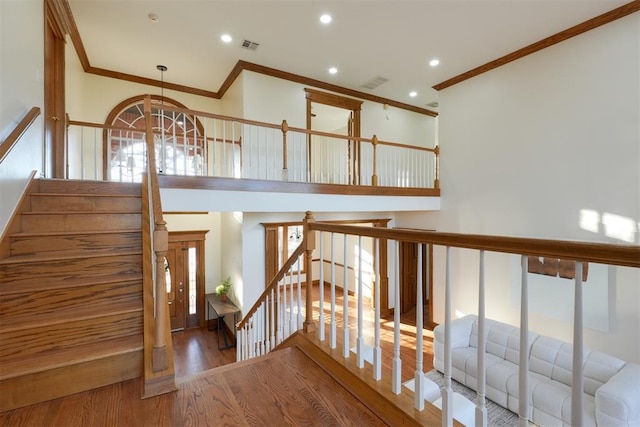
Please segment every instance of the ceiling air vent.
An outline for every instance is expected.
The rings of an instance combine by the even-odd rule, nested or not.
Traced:
[[[241,46],[249,50],[255,51],[259,45],[259,43],[254,42],[244,39]]]
[[[386,82],[390,80],[389,79],[379,76],[373,78],[367,82],[361,85],[361,87],[368,89],[373,89]]]
[[[425,105],[432,108],[437,108],[439,107],[439,103],[440,102],[435,101],[431,102]]]

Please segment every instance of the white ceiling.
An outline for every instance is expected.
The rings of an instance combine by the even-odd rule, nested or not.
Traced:
[[[627,3],[629,0],[359,0],[323,1],[301,0],[190,0],[150,1],[68,0],[91,66],[160,80],[157,64],[167,65],[164,81],[216,92],[239,59],[421,107],[437,99],[437,93],[431,86]],[[389,78],[388,82],[372,90],[359,87],[375,76]],[[239,46],[244,39],[259,43],[257,51],[249,51]],[[322,25],[318,19],[323,12],[333,15],[332,24]],[[219,38],[224,32],[234,37],[232,44],[225,44]],[[434,69],[427,64],[431,58],[440,58],[441,64]],[[336,75],[329,75],[327,71],[332,65],[340,69]],[[155,23],[148,18],[149,13],[156,13],[160,20]],[[408,95],[413,89],[419,93],[414,99]]]

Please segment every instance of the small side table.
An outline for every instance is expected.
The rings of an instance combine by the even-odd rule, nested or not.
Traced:
[[[234,319],[234,332],[237,321],[236,317],[240,311],[238,307],[230,301],[222,302],[215,293],[205,295],[207,302],[207,329],[211,331],[214,329],[209,328],[209,324],[210,310],[213,310],[217,318],[218,346],[219,350],[230,348],[235,346],[235,335],[233,338],[233,343],[229,343],[226,331],[223,325],[225,315],[233,315]],[[221,345],[221,334],[224,341],[224,345]]]

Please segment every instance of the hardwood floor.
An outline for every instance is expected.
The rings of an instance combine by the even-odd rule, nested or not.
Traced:
[[[235,347],[218,351],[218,334],[216,330],[208,331],[206,327],[190,329],[173,333],[174,363],[176,378],[180,378],[236,362],[236,351]]]
[[[228,366],[236,361],[236,348],[217,350],[217,330],[209,331],[205,327],[173,333],[175,372],[178,392],[140,400],[142,384],[140,379],[131,380],[0,414],[0,426],[126,426],[240,425],[384,425],[385,423],[305,355],[293,349],[285,349],[287,356],[282,358],[274,356],[281,351],[271,353],[263,358],[243,362],[245,369],[235,369],[238,365]],[[415,330],[409,323],[415,323],[415,311],[404,316],[401,352],[403,381],[413,377],[416,363]],[[393,319],[382,319],[381,340],[383,359],[383,381],[389,381],[393,354]],[[424,372],[432,370],[432,332],[424,329]],[[350,298],[350,328],[356,327],[356,300]],[[339,312],[336,317],[338,325],[338,349],[342,341],[342,321]],[[371,310],[365,312],[365,326],[371,323]],[[352,330],[349,345],[355,345],[356,333]],[[366,332],[366,343],[372,343],[372,333]],[[342,298],[336,297],[336,305],[342,306]],[[367,363],[366,376],[372,370]],[[325,317],[329,315],[325,300]],[[410,398],[404,392],[403,398]],[[319,317],[316,311],[316,323]]]

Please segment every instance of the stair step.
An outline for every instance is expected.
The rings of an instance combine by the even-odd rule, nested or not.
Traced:
[[[0,285],[0,298],[4,298],[16,294],[23,294],[26,292],[42,292],[69,289],[86,286],[135,282],[142,280],[142,272],[136,273],[119,273],[88,278],[80,277],[67,278],[60,280],[45,280],[22,281],[19,283],[11,282]]]
[[[71,193],[82,194],[118,194],[141,195],[141,183],[122,183],[103,181],[69,180],[47,179],[41,179],[39,182],[39,192],[46,193],[63,193],[67,194]]]
[[[122,230],[111,230],[107,231],[66,232],[44,233],[18,233],[10,235],[10,256],[34,254],[45,252],[70,250],[74,249],[86,251],[100,251],[108,248],[119,249],[140,250],[142,243],[142,235],[140,231]]]
[[[143,338],[140,333],[132,336],[74,347],[51,351],[0,364],[0,412],[25,406],[140,377],[143,372]]]
[[[31,195],[30,199],[32,212],[47,212],[51,211],[66,212],[117,212],[140,213],[142,208],[141,197],[136,195],[104,194],[96,194],[36,193]]]
[[[53,282],[78,278],[88,278],[128,273],[135,274],[142,274],[142,254],[138,252],[116,253],[89,256],[85,255],[73,258],[65,257],[43,257],[38,260],[31,258],[18,263],[15,259],[23,257],[11,257],[0,261],[0,284],[11,283],[19,283],[24,284],[39,280]]]
[[[141,350],[143,347],[143,334],[137,334],[119,338],[103,341],[89,345],[62,348],[48,351],[26,357],[4,360],[0,367],[0,381],[20,376],[62,367],[77,363],[85,362],[102,358],[112,355],[125,353],[135,350]]]
[[[26,212],[21,215],[22,232],[45,232],[68,231],[94,231],[117,230],[140,230],[142,217],[140,212],[136,214],[132,213],[106,212],[97,214],[90,212]]]
[[[142,281],[139,277],[137,280],[131,281],[110,282],[94,284],[84,284],[80,286],[51,289],[39,289],[34,291],[28,288],[21,287],[21,292],[16,292],[8,295],[3,292],[0,296],[0,320],[3,326],[12,322],[17,318],[50,316],[65,310],[76,310],[80,307],[87,306],[94,309],[107,300],[111,303],[119,303],[127,301],[136,301],[142,305]]]
[[[14,325],[4,325],[4,320],[0,334],[0,340],[3,344],[0,350],[0,365],[3,365],[5,360],[24,357],[50,350],[87,344],[142,333],[143,329],[143,313],[141,304],[129,303],[118,305],[108,312],[95,312],[89,315],[83,310],[76,319],[70,319],[67,313],[60,317],[51,316],[51,320],[47,324],[25,325],[21,327]]]
[[[112,315],[128,313],[141,310],[142,306],[142,294],[135,296],[131,296],[119,301],[108,301],[91,305],[75,307],[67,307],[51,312],[32,312],[26,315],[18,316],[2,319],[0,326],[0,334],[12,333],[21,330],[45,328],[77,321],[82,321],[100,318],[105,316],[105,313]]]

